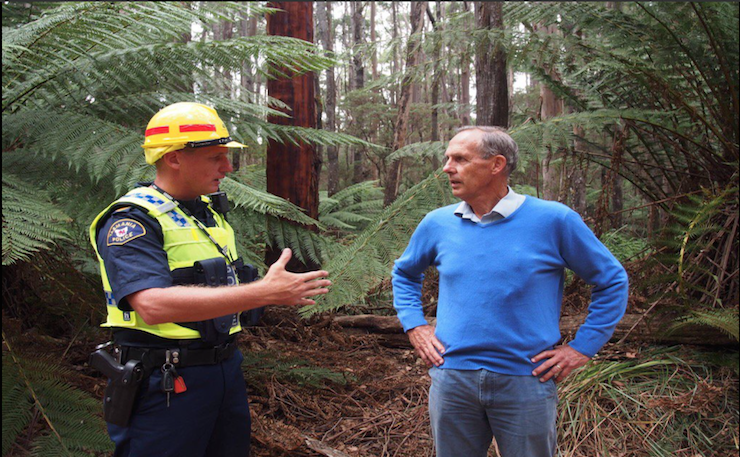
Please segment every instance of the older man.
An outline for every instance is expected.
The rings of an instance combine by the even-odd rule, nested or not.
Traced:
[[[462,127],[449,143],[444,171],[448,175],[453,194],[463,202],[432,211],[421,221],[402,256],[395,263],[393,271],[394,306],[416,352],[431,367],[430,416],[437,456],[485,456],[494,436],[502,457],[552,457],[556,451],[556,384],[577,368],[583,366],[609,339],[626,308],[628,285],[626,271],[575,212],[562,204],[516,194],[508,185],[509,175],[517,165],[518,147],[505,130],[493,127]],[[560,346],[559,320],[566,267],[594,286],[588,317],[571,342]],[[432,264],[440,273],[436,331],[424,318],[421,302],[422,273]]]

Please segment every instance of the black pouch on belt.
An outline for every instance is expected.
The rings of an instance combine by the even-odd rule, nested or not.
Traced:
[[[179,324],[193,329],[193,324],[201,335],[201,339],[207,344],[218,345],[227,341],[232,326],[238,325],[238,314],[231,314],[212,319],[200,321],[194,323],[183,323]],[[210,286],[226,286],[234,283],[233,278],[229,279],[229,270],[224,258],[219,257],[194,262],[194,283]],[[232,270],[231,275],[235,274]]]

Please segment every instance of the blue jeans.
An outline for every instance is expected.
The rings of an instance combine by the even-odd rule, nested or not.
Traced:
[[[502,457],[554,457],[556,450],[556,423],[558,398],[554,381],[540,382],[537,377],[505,375],[484,370],[463,370],[441,369],[434,367],[429,370],[432,380],[429,397],[429,407],[432,432],[438,457],[485,457],[494,436]]]

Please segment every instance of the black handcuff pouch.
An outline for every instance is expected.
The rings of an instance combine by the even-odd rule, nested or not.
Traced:
[[[193,271],[193,284],[198,284],[215,287],[221,286],[234,285],[233,271],[230,279],[229,269],[223,256],[194,262]],[[179,323],[179,325],[198,330],[201,336],[201,340],[208,345],[219,345],[225,343],[228,339],[232,327],[237,325],[238,319],[237,314],[230,314],[211,319],[194,322]]]
[[[258,270],[250,264],[245,264],[241,258],[239,258],[232,264],[236,271],[240,283],[244,284],[255,281],[259,279]],[[247,327],[254,326],[258,323],[264,312],[264,307],[256,308],[241,313],[240,318],[241,327]]]

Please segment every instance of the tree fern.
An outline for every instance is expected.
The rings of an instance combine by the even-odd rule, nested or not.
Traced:
[[[11,264],[19,260],[27,260],[34,251],[48,247],[57,240],[70,238],[65,224],[69,222],[69,218],[54,206],[46,193],[8,172],[3,171],[2,176],[3,193],[2,202],[3,229],[2,246],[2,265]]]
[[[737,308],[730,309],[704,310],[693,310],[670,325],[666,331],[669,334],[689,325],[702,325],[711,327],[720,331],[735,339],[736,341],[740,341],[740,319]]]
[[[403,251],[413,231],[425,214],[431,209],[450,203],[451,199],[446,180],[441,172],[436,172],[401,195],[394,203],[390,205],[370,224],[364,229],[350,245],[332,252],[326,263],[322,267],[330,273],[333,284],[331,293],[317,298],[317,305],[305,307],[300,311],[303,316],[309,316],[322,311],[333,310],[356,303],[363,298],[370,288],[389,275],[392,263]]]
[[[70,371],[47,359],[33,359],[13,353],[12,347],[3,334],[4,343],[9,344],[9,353],[3,353],[3,454],[6,454],[17,438],[18,434],[29,423],[34,410],[38,410],[44,418],[45,425],[39,435],[33,437],[31,455],[40,456],[87,456],[112,451],[112,445],[105,431],[105,425],[100,415],[100,402],[63,381],[63,377],[73,375]]]
[[[324,192],[320,192],[319,219],[323,224],[336,229],[352,231],[364,226],[371,221],[373,216],[382,211],[383,195],[382,189],[377,186],[377,181],[365,181],[345,188],[330,197]]]

